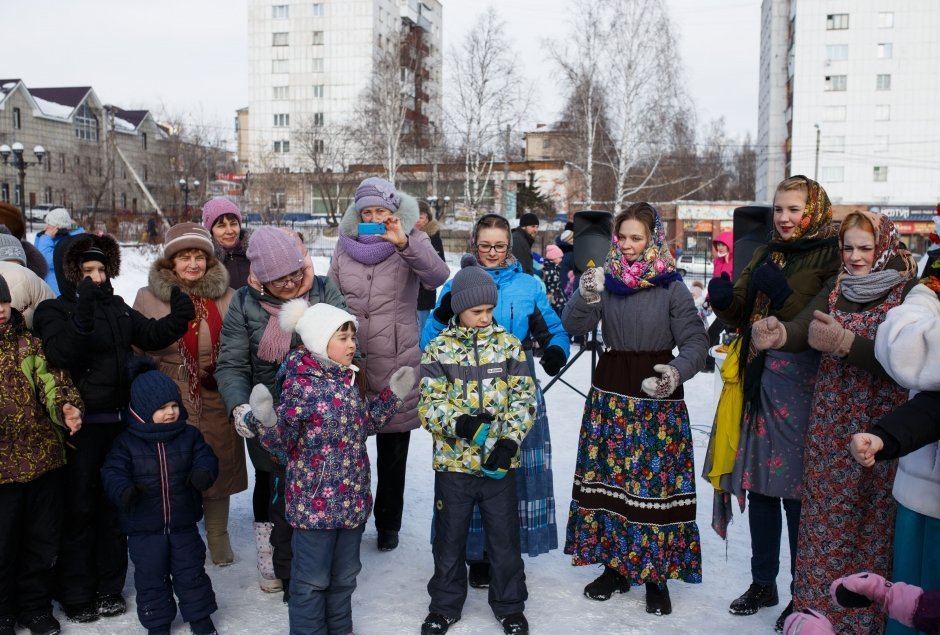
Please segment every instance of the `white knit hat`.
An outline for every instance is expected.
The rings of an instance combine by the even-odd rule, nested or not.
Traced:
[[[55,227],[61,229],[71,229],[74,224],[67,210],[61,207],[57,207],[48,212],[45,218],[46,225]]]
[[[282,329],[288,332],[296,331],[300,336],[305,347],[312,353],[323,358],[328,358],[327,351],[327,346],[334,333],[347,322],[352,322],[357,329],[358,322],[355,316],[339,308],[324,302],[308,306],[306,300],[302,298],[297,298],[286,303],[282,306],[279,316],[279,322]]]

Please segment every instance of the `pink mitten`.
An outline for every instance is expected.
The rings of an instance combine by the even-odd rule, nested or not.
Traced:
[[[920,598],[923,592],[921,588],[901,582],[892,584],[879,575],[868,572],[863,572],[837,579],[830,585],[830,595],[835,602],[843,606],[861,606],[852,597],[853,593],[869,599],[877,605],[891,617],[906,626],[912,626],[913,616]]]
[[[810,609],[804,609],[801,611],[795,612],[788,616],[784,624],[784,631],[785,635],[833,635],[835,632],[827,618],[816,612]]]

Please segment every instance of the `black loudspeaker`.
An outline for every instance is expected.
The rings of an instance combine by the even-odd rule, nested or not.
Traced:
[[[589,268],[603,266],[610,249],[613,234],[612,227],[613,215],[609,212],[588,210],[575,213],[573,229],[574,240],[573,251],[573,262],[575,271],[579,274]]]
[[[733,213],[733,234],[734,238],[733,265],[734,280],[737,280],[743,270],[750,262],[757,248],[767,243],[772,230],[773,207],[766,205],[750,205],[743,207],[736,208]]]

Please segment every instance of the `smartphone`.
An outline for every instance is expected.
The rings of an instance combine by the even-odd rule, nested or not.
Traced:
[[[359,235],[369,235],[384,234],[386,230],[384,223],[364,222],[360,222],[358,225],[358,229]]]

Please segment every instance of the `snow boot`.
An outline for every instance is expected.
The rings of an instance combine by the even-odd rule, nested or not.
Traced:
[[[98,597],[96,603],[98,615],[105,617],[113,617],[121,615],[126,612],[126,603],[123,597],[119,594],[106,594]]]
[[[621,574],[615,569],[605,566],[601,575],[584,588],[584,595],[589,598],[599,601],[606,601],[615,593],[624,593],[628,592],[630,588],[630,584],[626,577]]]
[[[11,617],[0,617],[0,635],[16,635],[15,628],[15,619]]]
[[[254,522],[257,557],[257,566],[260,576],[260,589],[267,593],[275,593],[283,590],[281,581],[277,579],[274,573],[272,558],[273,554],[273,548],[270,542],[270,538],[274,523],[268,522]]]
[[[93,622],[99,619],[99,613],[96,603],[91,602],[72,605],[63,605],[63,609],[68,620],[75,623],[88,623]]]
[[[490,562],[485,561],[473,561],[469,563],[468,580],[469,586],[473,588],[488,588],[490,584]]]
[[[203,499],[204,522],[209,553],[213,564],[220,566],[228,566],[234,562],[234,556],[231,546],[227,529],[229,514],[229,496],[220,498]]]
[[[193,635],[218,635],[215,625],[209,616],[190,622],[190,630]]]
[[[391,551],[397,548],[399,544],[399,532],[392,530],[383,530],[379,529],[378,531],[377,544],[378,550],[384,552]]]
[[[528,623],[523,613],[520,612],[503,616],[497,616],[497,619],[503,627],[505,635],[528,635],[529,631]]]
[[[290,582],[290,578],[286,578],[281,581],[282,583],[282,588],[283,592],[282,601],[284,604],[288,604],[290,599],[290,593],[289,588]]]
[[[654,582],[646,582],[646,612],[652,614],[659,616],[669,615],[671,612],[671,601],[666,583],[659,584]]]
[[[61,631],[61,625],[54,617],[51,612],[42,614],[20,623],[21,626],[29,629],[31,635],[58,635]]]
[[[760,608],[775,606],[779,603],[777,589],[775,584],[769,585],[761,585],[756,583],[752,583],[746,592],[732,602],[729,608],[729,612],[734,615],[739,615],[743,616],[756,614]]]
[[[170,635],[170,626],[169,625],[165,626],[154,628],[148,630],[148,635]]]
[[[793,605],[793,601],[791,600],[777,619],[774,628],[775,632],[779,633],[783,633],[784,628],[784,624],[788,616],[793,613],[794,608]]]
[[[423,623],[421,629],[421,635],[441,635],[445,634],[451,625],[459,621],[460,617],[452,617],[432,612],[428,614]]]

